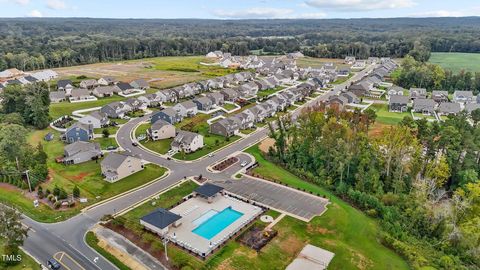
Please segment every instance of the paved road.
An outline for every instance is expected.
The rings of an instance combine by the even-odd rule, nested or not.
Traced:
[[[258,142],[268,136],[268,129],[262,129],[216,152],[214,157],[208,157],[192,162],[184,162],[172,160],[167,160],[144,149],[132,146],[132,140],[131,135],[134,128],[142,122],[147,121],[149,116],[146,116],[129,121],[118,130],[117,137],[118,144],[125,150],[139,156],[146,161],[160,165],[170,169],[170,174],[161,180],[134,191],[126,195],[106,202],[96,207],[87,210],[69,220],[53,224],[42,224],[25,217],[24,223],[32,229],[24,245],[27,251],[43,263],[57,253],[62,252],[86,269],[96,269],[107,270],[117,268],[89,247],[84,241],[84,235],[91,228],[105,215],[117,213],[145,200],[177,183],[184,177],[202,175],[215,181],[225,181],[228,177],[224,174],[210,173],[206,168],[210,165],[215,163]],[[263,203],[270,204],[274,207],[307,218],[314,214],[323,211],[321,206],[317,209],[312,209],[308,206],[295,204],[295,198],[289,201],[296,205],[290,209],[286,203],[281,203],[285,198],[280,196],[270,197],[262,192],[270,192],[274,189],[279,192],[287,192],[289,197],[291,190],[280,187],[268,182],[257,183],[258,180],[243,179],[245,186],[254,185],[259,185],[258,200]],[[334,94],[338,93],[353,81],[358,80],[373,69],[372,65],[344,83],[336,86],[335,89],[304,104],[301,108],[312,106]],[[296,118],[300,114],[300,109],[292,112],[292,118]],[[299,207],[306,207],[305,213],[298,211]],[[241,187],[237,185],[225,187],[232,189]],[[246,190],[238,189],[237,192],[244,194]]]

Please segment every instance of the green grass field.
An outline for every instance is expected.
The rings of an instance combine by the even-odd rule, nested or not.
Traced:
[[[68,102],[52,103],[50,106],[50,116],[52,119],[56,119],[60,117],[60,116],[69,115],[74,111],[84,109],[92,108],[97,107],[101,107],[112,102],[119,101],[127,99],[117,95],[110,96],[112,97],[101,98],[95,101],[88,102],[72,103]]]
[[[411,118],[411,114],[408,112],[401,113],[397,112],[389,112],[388,107],[388,105],[384,104],[374,104],[369,107],[369,108],[374,109],[377,115],[376,122],[389,125],[395,125],[401,122],[405,116],[410,116]]]
[[[262,98],[262,97],[266,97],[277,92],[282,90],[286,88],[287,87],[281,86],[279,86],[274,88],[261,91],[260,90],[257,94],[257,97]]]
[[[380,244],[377,238],[380,228],[376,222],[323,188],[313,184],[303,181],[293,174],[281,168],[265,159],[256,145],[246,150],[254,156],[261,166],[255,168],[255,172],[268,178],[283,182],[291,186],[300,188],[326,196],[331,202],[326,213],[319,217],[315,217],[309,224],[292,218],[284,218],[275,228],[282,230],[292,237],[291,242],[304,244],[306,242],[333,251],[335,255],[328,269],[409,269],[408,265],[402,258],[386,247]],[[272,255],[268,257],[273,261],[276,255]]]
[[[171,71],[183,73],[197,73],[204,76],[209,77],[221,76],[232,73],[238,72],[236,69],[227,69],[220,66],[216,66],[214,65],[208,66],[200,64],[202,62],[210,61],[203,56],[188,56],[186,57],[164,57],[152,58],[150,62],[153,64],[152,69],[156,70]]]
[[[445,69],[450,70],[456,73],[460,72],[462,69],[466,71],[475,72],[480,72],[480,54],[476,53],[448,53],[432,52],[429,61],[430,63],[437,64],[441,66]]]

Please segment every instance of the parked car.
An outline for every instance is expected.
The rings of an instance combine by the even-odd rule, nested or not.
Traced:
[[[111,150],[115,150],[118,148],[115,146],[111,145],[107,147],[106,150],[113,151]]]
[[[209,157],[213,157],[215,155],[213,153],[209,153],[208,156]]]
[[[138,143],[137,142],[132,142],[132,146],[136,146],[134,147],[138,146]]]
[[[247,161],[243,161],[241,164],[241,167],[245,167],[248,163]]]
[[[59,262],[52,258],[48,260],[47,263],[48,268],[56,270],[61,268],[61,266]]]

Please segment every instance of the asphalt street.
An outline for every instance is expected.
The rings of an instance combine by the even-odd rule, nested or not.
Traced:
[[[107,270],[117,268],[88,246],[84,241],[84,237],[87,231],[95,225],[104,215],[117,213],[129,208],[178,183],[185,177],[201,175],[215,181],[224,181],[227,176],[224,174],[212,173],[205,168],[222,160],[226,157],[235,154],[267,137],[268,129],[262,129],[216,152],[213,157],[207,157],[191,162],[184,162],[172,160],[168,160],[161,156],[150,152],[140,147],[133,146],[131,135],[137,125],[148,120],[148,114],[146,116],[129,121],[118,130],[117,137],[118,144],[121,148],[134,154],[149,162],[168,168],[170,172],[167,176],[160,180],[126,194],[122,196],[105,202],[95,207],[87,209],[80,214],[68,220],[52,224],[39,223],[26,217],[23,222],[31,228],[27,239],[24,245],[24,249],[37,259],[44,264],[56,254],[64,254],[70,264],[78,265],[86,269],[98,269]],[[352,82],[358,80],[373,69],[373,65],[355,75],[346,82],[335,86],[333,90],[306,103],[301,108],[313,106],[320,101],[325,100],[331,95],[337,94]],[[265,192],[277,189],[282,192],[282,187],[266,182],[261,182]],[[279,207],[282,197],[276,197],[267,203],[274,207]],[[306,218],[317,213],[309,208],[307,212],[294,212]],[[295,119],[301,111],[300,108],[292,113],[292,118]],[[279,208],[289,212],[288,207],[283,207]],[[266,198],[268,194],[262,194],[257,194]],[[240,188],[237,192],[244,192]],[[257,181],[249,179],[247,181]]]

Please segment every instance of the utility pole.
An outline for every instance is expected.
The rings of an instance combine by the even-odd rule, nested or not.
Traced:
[[[29,170],[26,170],[25,173],[26,175],[29,188],[29,191],[32,192],[32,191],[29,175]]]
[[[164,236],[163,239],[164,241],[163,242],[165,251],[165,255],[166,261],[170,260],[168,259],[167,248],[168,240],[166,236]]]

